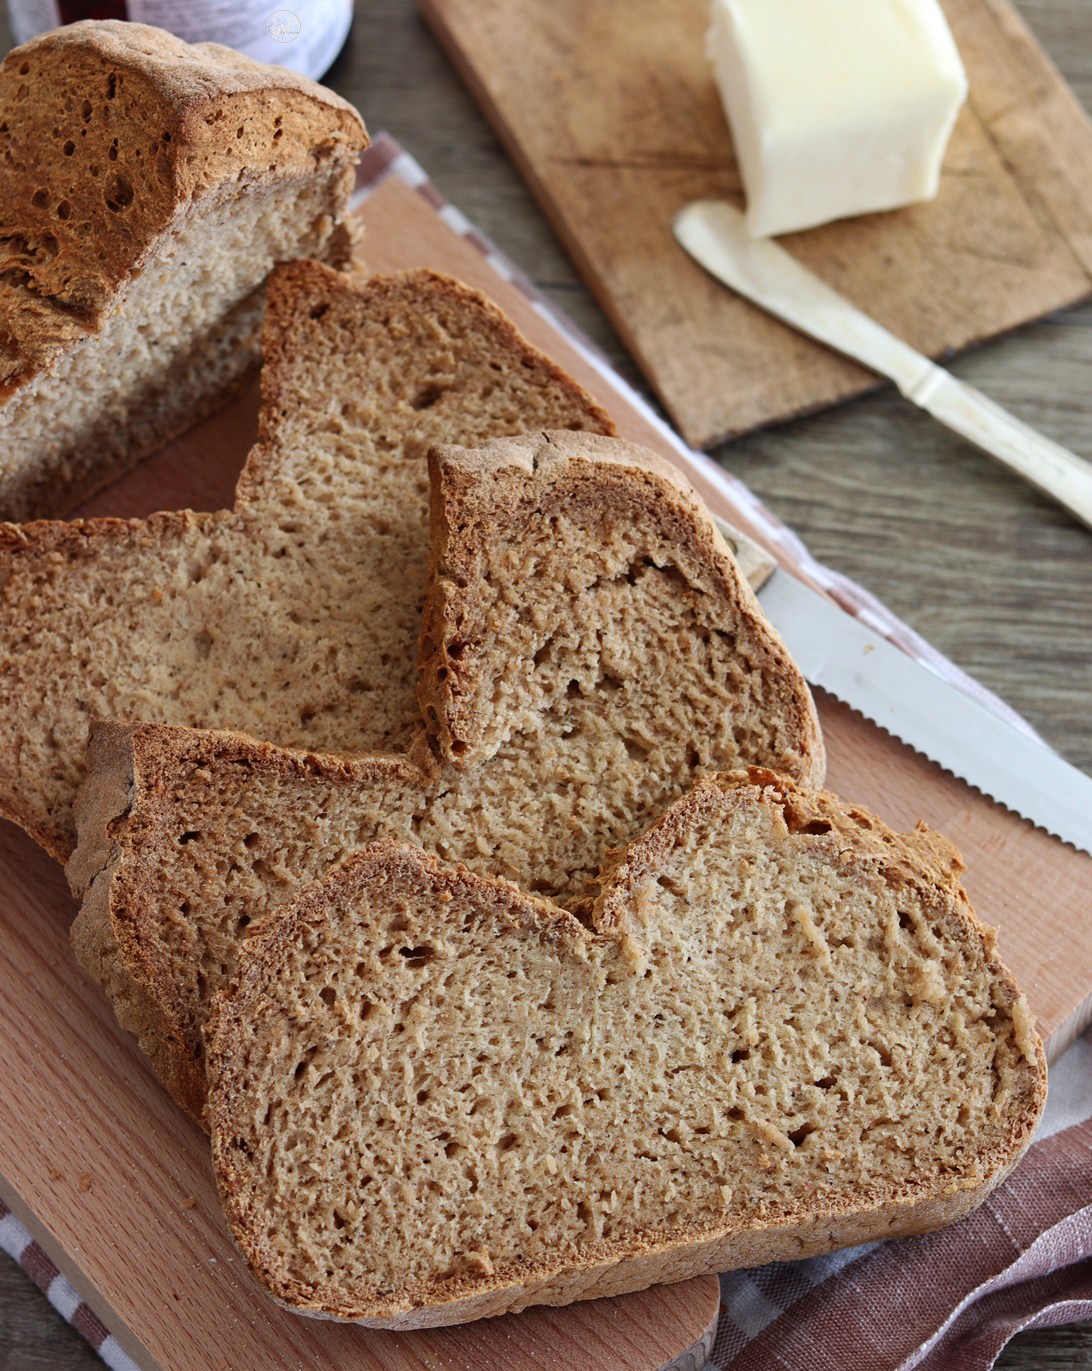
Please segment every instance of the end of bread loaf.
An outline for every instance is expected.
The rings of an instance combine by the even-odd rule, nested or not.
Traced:
[[[369,141],[358,113],[333,93],[283,68],[264,66],[218,45],[190,45],[159,29],[135,23],[87,21],[52,31],[9,53],[0,70],[0,144],[6,165],[0,183],[0,217],[5,222],[0,291],[0,515],[19,520],[63,512],[230,397],[256,364],[264,279],[276,261],[307,254],[345,264],[350,242],[343,225],[356,157]]]
[[[0,810],[64,861],[74,842],[71,808],[84,766],[89,721],[110,718],[237,729],[290,747],[352,751],[408,751],[417,733],[416,660],[428,560],[428,447],[465,438],[470,444],[532,424],[611,429],[610,419],[580,386],[527,342],[494,304],[452,279],[424,270],[361,281],[311,261],[275,269],[269,284],[260,440],[247,459],[232,511],[159,513],[143,520],[93,520],[0,526]]]
[[[1042,1045],[1026,1030],[1026,1008],[991,939],[953,888],[941,847],[916,835],[895,835],[862,810],[759,771],[706,777],[623,855],[605,884],[590,930],[558,908],[390,841],[360,851],[252,934],[211,1025],[210,1071],[214,1164],[232,1235],[259,1279],[279,1301],[310,1315],[405,1329],[444,1324],[545,1304],[609,1295],[711,1271],[818,1254],[839,1246],[926,1231],[968,1213],[1023,1154],[1046,1097]]]

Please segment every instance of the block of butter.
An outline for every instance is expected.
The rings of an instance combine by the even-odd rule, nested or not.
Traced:
[[[948,138],[968,91],[964,68],[938,0],[714,0],[707,46],[731,128],[747,199],[747,229],[755,237],[791,232],[856,214],[889,209],[935,197]]]

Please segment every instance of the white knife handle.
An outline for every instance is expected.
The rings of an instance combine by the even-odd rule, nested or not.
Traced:
[[[756,592],[764,586],[777,567],[777,562],[760,546],[727,520],[714,513],[712,517],[715,526],[733,554],[742,574]]]
[[[1092,527],[1092,464],[1050,440],[1022,422],[974,388],[960,381],[941,368],[932,366],[927,374],[904,394],[939,421],[1002,462],[1068,509],[1087,526]]]
[[[673,220],[676,239],[712,275],[785,322],[893,380],[907,398],[1024,477],[1092,528],[1092,465],[1032,430],[970,386],[963,384],[846,301],[773,241],[749,239],[741,213],[726,201],[704,200],[688,204]]]

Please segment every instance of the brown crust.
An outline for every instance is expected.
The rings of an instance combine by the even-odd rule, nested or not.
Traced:
[[[698,815],[717,812],[738,797],[757,791],[767,803],[781,809],[787,831],[812,836],[814,850],[826,852],[832,865],[879,869],[887,885],[903,884],[934,890],[940,901],[954,901],[986,943],[992,957],[996,949],[996,932],[979,922],[959,881],[965,866],[957,849],[943,836],[920,822],[912,833],[897,833],[861,806],[846,802],[829,791],[812,789],[767,768],[753,766],[736,771],[715,773],[701,778],[692,790],[623,851],[612,853],[602,875],[616,890],[638,887],[649,873],[660,866]],[[595,902],[594,925],[604,933],[623,925],[626,911],[619,897],[605,893]]]
[[[442,892],[471,892],[487,908],[500,908],[515,924],[547,930],[558,945],[587,943],[590,934],[570,916],[505,884],[445,866],[417,850],[386,841],[358,852],[322,881],[309,886],[245,945],[234,985],[220,997],[211,1024],[210,1072],[214,1164],[234,1241],[277,1301],[310,1316],[358,1321],[374,1327],[408,1329],[457,1323],[546,1303],[556,1304],[625,1292],[710,1272],[808,1256],[861,1242],[928,1231],[966,1215],[1011,1170],[1029,1143],[1046,1096],[1046,1058],[1037,1036],[1023,1047],[1028,1061],[1024,1095],[1002,1142],[976,1158],[963,1175],[944,1174],[904,1184],[887,1196],[870,1196],[860,1208],[852,1193],[817,1212],[803,1198],[797,1209],[772,1224],[761,1220],[743,1231],[700,1220],[667,1233],[643,1232],[628,1240],[601,1240],[540,1260],[445,1280],[443,1300],[433,1302],[405,1289],[345,1302],[345,1292],[304,1284],[284,1270],[261,1234],[268,1216],[253,1212],[235,1138],[245,1136],[247,1101],[235,1090],[234,1060],[253,1047],[252,1025],[261,996],[272,996],[284,949],[298,938],[301,926],[328,918],[328,909],[347,907],[370,883],[387,888],[408,872]],[[955,850],[934,834],[897,835],[857,807],[846,805],[830,794],[806,792],[768,771],[756,769],[706,778],[621,856],[596,907],[596,938],[625,939],[628,907],[696,816],[729,805],[765,804],[782,810],[788,830],[806,835],[837,864],[849,859],[891,881],[910,883],[951,920],[952,937],[980,943],[996,985],[994,1004],[1012,1011],[1021,999],[1010,974],[997,960],[993,934],[978,922],[958,885]]]
[[[474,620],[475,597],[485,545],[498,526],[518,532],[532,512],[557,508],[611,510],[621,523],[633,508],[653,511],[662,528],[664,544],[677,549],[679,562],[702,590],[725,606],[725,622],[736,622],[776,694],[779,713],[797,755],[779,760],[779,768],[804,785],[821,785],[825,772],[825,752],[818,716],[808,687],[728,550],[713,521],[681,471],[651,451],[630,442],[587,434],[551,433],[499,439],[475,449],[439,446],[429,456],[431,483],[429,585],[422,632],[418,697],[428,727],[443,757],[457,767],[481,760],[483,724],[477,708],[482,662],[478,653],[469,669],[465,658],[451,655]]]
[[[121,285],[145,265],[161,233],[180,208],[231,184],[250,185],[311,175],[323,164],[341,165],[349,178],[353,159],[369,142],[359,113],[337,95],[285,69],[261,64],[217,44],[190,45],[160,29],[134,23],[86,21],[46,33],[8,54],[0,71],[0,141],[8,169],[0,184],[0,400],[100,327],[104,310]]]

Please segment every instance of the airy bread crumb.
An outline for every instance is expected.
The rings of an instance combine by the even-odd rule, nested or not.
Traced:
[[[77,804],[79,846],[68,868],[73,887],[87,894],[71,935],[80,963],[105,986],[122,1023],[133,1030],[174,1097],[201,1120],[205,1101],[203,1029],[211,997],[230,977],[245,928],[353,849],[386,834],[586,913],[603,865],[708,770],[761,762],[815,782],[822,776],[823,749],[811,696],[693,491],[677,472],[651,453],[617,439],[565,432],[496,441],[475,449],[441,447],[432,452],[432,543],[421,693],[438,752],[419,718],[403,755],[303,755],[220,732],[96,725],[91,741],[88,779]],[[456,737],[489,739],[451,762],[441,755],[444,741]],[[367,565],[375,555],[362,544],[356,554]]]
[[[611,420],[573,380],[528,344],[495,305],[452,279],[425,270],[355,282],[313,262],[279,266],[270,279],[263,343],[263,402],[259,438],[240,476],[234,509],[208,514],[166,513],[139,520],[100,519],[0,527],[0,813],[26,828],[51,854],[66,860],[76,841],[72,806],[84,769],[89,723],[104,717],[235,728],[290,746],[355,751],[404,748],[417,726],[415,661],[427,572],[428,448],[433,442],[478,441],[531,426],[608,429]]]

